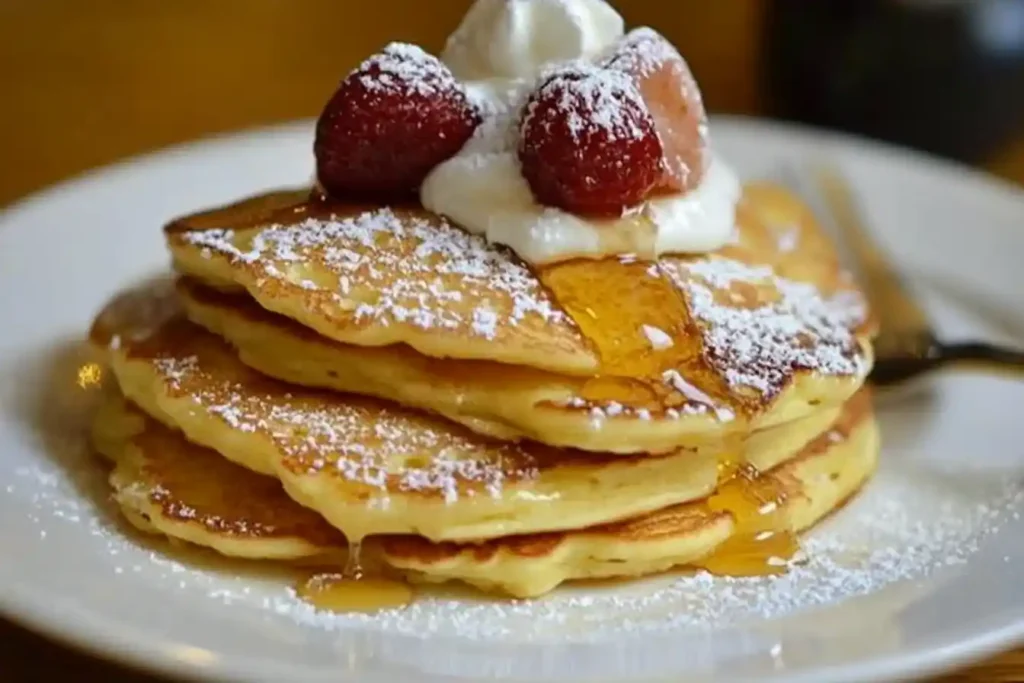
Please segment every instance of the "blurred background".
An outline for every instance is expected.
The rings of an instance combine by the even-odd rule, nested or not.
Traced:
[[[89,168],[199,136],[316,115],[340,79],[357,62],[389,40],[402,38],[437,52],[472,0],[0,0],[0,205]],[[1017,182],[1024,182],[1024,0],[612,0],[629,24],[651,24],[667,35],[691,62],[711,111],[792,119],[891,140],[977,165]],[[75,671],[86,680],[115,680],[112,668],[68,653],[0,622],[0,680],[49,681],[55,671]],[[997,663],[950,681],[1020,680],[1020,667]],[[116,681],[151,680],[142,676],[118,675]]]
[[[315,115],[338,81],[360,59],[393,38],[412,41],[438,51],[471,0],[6,0],[0,4],[0,150],[0,205],[88,168],[120,158],[203,135]],[[1002,176],[1024,183],[1024,0],[612,0],[630,24],[652,24],[674,41],[692,64],[711,111],[780,117],[849,130],[906,144],[985,167]]]

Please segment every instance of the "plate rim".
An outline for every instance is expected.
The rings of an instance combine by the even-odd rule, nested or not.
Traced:
[[[171,639],[160,641],[151,637],[132,638],[125,625],[103,617],[103,613],[50,603],[23,582],[0,583],[0,614],[18,627],[70,649],[136,671],[193,680],[272,680],[268,676],[312,676],[317,679],[332,674],[324,669],[291,664],[266,668],[265,662],[248,658],[220,657],[212,665],[185,661],[168,651]],[[975,661],[1024,643],[1024,603],[1016,620],[982,629],[969,638],[942,640],[884,657],[864,660],[854,665],[821,667],[757,678],[761,681],[814,683],[825,678],[836,683],[857,683],[874,680],[920,680]],[[782,136],[825,144],[839,149],[853,147],[868,155],[902,164],[912,172],[955,174],[957,178],[987,192],[996,191],[1019,202],[1024,215],[1024,188],[983,170],[906,147],[802,124],[740,115],[714,115],[711,124],[717,135],[751,135]],[[88,191],[90,185],[117,182],[117,176],[214,148],[230,149],[242,144],[265,144],[269,137],[290,137],[312,131],[313,119],[306,118],[212,134],[163,147],[80,172],[0,207],[0,228],[14,228],[20,214],[28,212],[64,193]],[[70,610],[76,618],[66,618]]]

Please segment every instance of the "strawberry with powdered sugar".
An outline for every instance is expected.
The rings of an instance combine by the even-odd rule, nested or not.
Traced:
[[[694,189],[701,181],[704,175],[707,122],[700,90],[685,60],[668,40],[651,28],[643,27],[633,30],[620,40],[604,63],[610,69],[622,71],[632,77],[654,121],[663,149],[663,170],[654,192],[664,193],[685,192]]]
[[[529,98],[522,112],[518,153],[522,171],[538,202],[583,215],[620,216],[626,208],[643,200],[660,177],[662,150],[653,119],[631,79],[620,73],[584,64],[575,64],[557,71],[541,84]]]
[[[399,200],[415,196],[425,176],[440,163],[454,155],[470,137],[480,121],[480,114],[469,101],[463,87],[444,64],[418,47],[401,43],[392,43],[365,61],[344,79],[324,109],[317,124],[314,147],[319,182],[330,196],[360,200]]]
[[[328,199],[385,205],[418,197],[424,208],[446,217],[465,230],[512,249],[521,259],[534,266],[584,257],[602,258],[628,252],[650,259],[669,253],[701,253],[719,248],[732,237],[740,185],[732,170],[707,150],[705,113],[698,88],[681,54],[659,33],[645,27],[623,34],[621,17],[599,0],[562,0],[514,7],[508,0],[485,0],[470,13],[445,52],[452,67],[415,46],[395,42],[368,59],[344,79],[318,119],[315,146],[318,185]],[[533,38],[564,34],[579,38],[564,62],[566,45],[553,46]],[[452,69],[475,80],[459,82]]]

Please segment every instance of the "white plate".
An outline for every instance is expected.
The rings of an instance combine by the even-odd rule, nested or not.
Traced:
[[[0,611],[31,626],[120,660],[179,675],[256,681],[441,681],[490,677],[523,680],[686,680],[855,681],[902,679],[936,672],[1024,640],[1024,523],[1018,517],[1024,473],[1024,382],[966,374],[948,374],[882,401],[885,464],[862,496],[816,531],[809,543],[812,563],[782,579],[728,581],[676,576],[611,587],[571,588],[543,601],[511,604],[431,597],[398,616],[363,618],[315,616],[292,597],[284,580],[231,565],[227,571],[181,564],[156,544],[128,535],[106,504],[101,468],[87,453],[80,436],[89,396],[75,389],[76,370],[83,360],[78,342],[97,308],[117,289],[167,268],[159,227],[171,216],[272,187],[305,182],[311,169],[309,125],[297,124],[185,146],[106,169],[38,195],[1,215],[0,224]],[[749,121],[720,119],[714,129],[717,145],[746,175],[769,172],[780,159],[822,152],[835,158],[867,199],[869,219],[915,281],[945,333],[1024,341],[1024,198],[1019,191],[963,169],[874,144]]]

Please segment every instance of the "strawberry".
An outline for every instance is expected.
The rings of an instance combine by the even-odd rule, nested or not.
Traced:
[[[706,117],[700,91],[685,60],[668,40],[650,28],[637,28],[622,38],[604,64],[608,68],[627,74],[633,79],[653,118],[664,149],[663,169],[655,189],[656,193],[684,192],[698,185],[704,172]]]
[[[330,196],[358,200],[399,200],[415,195],[425,176],[437,165],[454,155],[471,136],[480,121],[479,114],[467,98],[466,92],[441,61],[412,44],[392,43],[379,53],[370,57],[344,79],[325,107],[317,123],[314,147],[319,183]]]
[[[661,174],[662,150],[653,119],[631,78],[616,71],[579,64],[557,69],[530,95],[521,113],[518,155],[523,173],[535,197],[541,204],[558,207],[580,215],[599,217],[619,216],[627,208],[643,201]]]

